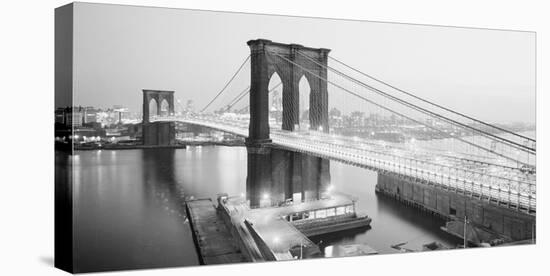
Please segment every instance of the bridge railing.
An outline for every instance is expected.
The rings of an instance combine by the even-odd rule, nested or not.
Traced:
[[[271,136],[275,145],[283,147],[289,150],[302,152],[324,158],[383,172],[390,172],[410,177],[428,183],[435,183],[458,193],[487,200],[493,202],[508,204],[513,207],[528,212],[533,212],[536,208],[536,188],[535,183],[473,170],[428,161],[401,155],[397,152],[388,149],[378,150],[343,143],[339,144],[321,139],[305,139],[291,132],[279,131],[273,131]],[[186,117],[159,117],[155,120],[178,120],[190,123],[198,124],[244,136],[248,135],[248,121],[222,120],[218,118],[206,116]]]
[[[410,158],[372,151],[365,154],[364,150],[355,148],[351,149],[341,145],[320,146],[310,142],[287,141],[279,141],[289,149],[302,151],[306,153],[358,166],[381,171],[385,171],[413,177],[421,181],[439,184],[458,192],[492,201],[505,203],[513,205],[517,208],[532,211],[537,207],[534,183],[527,183],[501,177],[478,173],[455,167],[441,165]]]

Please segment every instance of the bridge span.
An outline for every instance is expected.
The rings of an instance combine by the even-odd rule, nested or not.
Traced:
[[[482,228],[519,239],[528,239],[534,236],[528,228],[534,225],[536,210],[536,140],[494,124],[475,118],[406,91],[363,72],[329,55],[331,49],[306,47],[298,44],[285,44],[263,39],[247,41],[250,53],[222,89],[198,112],[175,112],[170,102],[167,113],[145,118],[144,123],[152,131],[154,126],[178,122],[206,127],[234,134],[246,138],[248,158],[247,199],[251,207],[261,207],[262,199],[276,202],[317,200],[330,186],[330,160],[379,172],[377,189],[408,203],[416,204],[456,221],[467,223],[471,219]],[[376,131],[383,133],[387,130],[393,131],[407,137],[408,141],[396,142],[376,138]],[[234,95],[227,95],[240,75],[245,75],[251,85]],[[144,90],[144,111],[151,97],[172,97],[169,92]],[[438,148],[413,142],[416,138],[426,141],[448,140],[452,143]],[[337,128],[374,132],[370,135],[346,136],[344,132],[333,131]],[[217,102],[223,106],[213,112],[207,110]],[[243,107],[233,108],[247,97],[249,103]],[[251,74],[240,74],[249,69]],[[304,85],[309,86],[306,90],[300,89]],[[281,85],[282,92],[275,90]]]
[[[526,174],[517,168],[470,159],[460,155],[422,149],[412,149],[386,142],[376,141],[360,138],[309,131],[305,132],[278,130],[272,130],[270,135],[272,142],[266,146],[299,152],[376,171],[380,173],[392,173],[414,179],[424,183],[431,183],[456,193],[466,195],[531,214],[536,213],[536,193],[535,178]],[[165,122],[179,122],[198,125],[230,133],[247,138],[249,121],[224,119],[212,116],[166,116],[153,118],[152,121]]]

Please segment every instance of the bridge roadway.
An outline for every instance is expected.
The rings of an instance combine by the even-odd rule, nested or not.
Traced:
[[[428,183],[435,184],[452,191],[497,203],[528,213],[536,213],[536,187],[534,174],[527,174],[509,164],[495,161],[490,163],[485,159],[475,159],[468,155],[414,147],[408,147],[391,143],[324,133],[317,131],[285,131],[271,127],[270,132],[272,146],[340,162],[384,173],[390,172],[409,177]],[[177,121],[185,123],[199,125],[245,137],[247,137],[249,121],[245,119],[237,120],[205,115],[181,116],[154,117],[151,121]]]

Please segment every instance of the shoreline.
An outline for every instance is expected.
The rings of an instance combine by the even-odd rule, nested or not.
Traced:
[[[105,150],[120,150],[143,149],[154,149],[163,148],[180,149],[184,149],[188,147],[197,146],[223,146],[236,147],[245,146],[245,142],[187,142],[174,145],[118,145],[100,146],[84,147],[76,145],[74,147],[74,151],[82,151]]]

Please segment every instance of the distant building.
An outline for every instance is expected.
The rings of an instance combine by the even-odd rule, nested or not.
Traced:
[[[398,123],[398,120],[396,115],[392,113],[390,117],[390,120],[392,124],[394,124]]]
[[[83,118],[83,113],[80,111],[75,111],[73,110],[72,112],[68,113],[68,116],[66,116],[66,124],[74,127],[78,127],[82,126]]]
[[[82,126],[83,122],[83,115],[82,108],[80,107],[67,107],[65,108],[57,108],[55,111],[55,122],[58,123],[62,124],[68,127],[78,127]]]
[[[282,98],[279,91],[277,90],[276,90],[272,92],[272,96],[270,110],[272,112],[278,111],[282,111]]]
[[[329,112],[329,116],[332,118],[342,117],[341,116],[341,111],[336,108],[332,108]]]
[[[123,123],[123,120],[128,119],[129,119],[129,110],[127,107],[120,105],[113,105],[112,111],[116,113],[115,116],[116,123],[121,124]]]
[[[190,113],[194,113],[194,104],[193,100],[188,100],[186,106],[186,111]]]
[[[195,136],[196,135],[192,132],[177,132],[176,135],[176,139],[185,140],[192,140]]]
[[[83,110],[83,123],[85,124],[96,123],[97,121],[97,113],[101,111],[100,109],[97,109],[93,107],[89,106],[90,107],[85,107]]]
[[[102,126],[110,126],[119,123],[122,118],[122,116],[120,112],[113,109],[108,109],[104,111],[102,111],[97,113],[97,122],[101,123]]]
[[[430,118],[427,118],[425,122],[426,122],[426,124],[430,126],[434,126],[435,124],[434,120]]]
[[[354,111],[350,114],[351,126],[352,127],[360,127],[364,126],[364,112]]]
[[[65,108],[57,108],[55,111],[55,123],[60,124],[61,124],[65,125]]]

